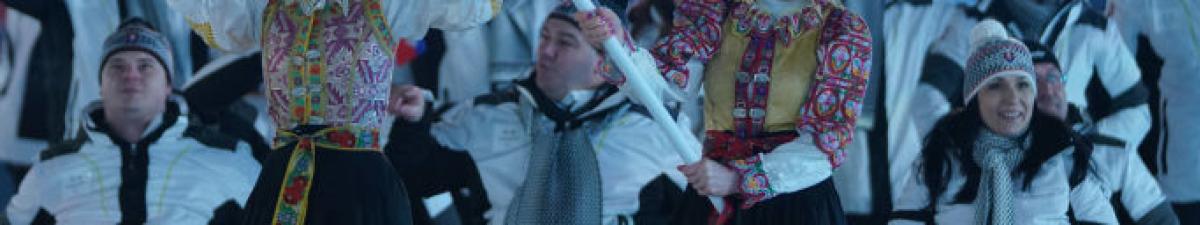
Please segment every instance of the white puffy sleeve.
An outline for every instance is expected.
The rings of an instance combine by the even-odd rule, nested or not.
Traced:
[[[448,30],[463,30],[483,24],[495,16],[499,10],[503,0],[382,0],[383,11],[394,39],[418,40],[422,38],[428,29],[433,28]]]
[[[238,53],[258,48],[260,44],[262,14],[268,2],[267,0],[167,0],[169,7],[184,16],[194,32],[200,36],[211,47],[225,52]]]
[[[793,141],[778,147],[775,151],[762,155],[763,170],[770,181],[771,188],[782,193],[787,193],[802,190],[812,186],[832,176],[833,168],[828,162],[828,156],[824,154],[811,142],[812,138],[800,137]]]

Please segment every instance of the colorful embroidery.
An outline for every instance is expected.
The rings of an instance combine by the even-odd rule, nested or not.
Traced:
[[[797,136],[794,132],[769,134],[764,134],[757,137],[748,138],[740,137],[732,132],[724,131],[707,131],[704,145],[706,150],[705,157],[727,164],[741,176],[739,196],[744,199],[741,205],[743,209],[751,207],[758,202],[774,197],[776,193],[770,187],[770,181],[762,167],[760,158],[762,154],[770,152],[780,145],[796,140]]]
[[[734,121],[735,132],[739,138],[755,137],[763,131],[767,108],[771,74],[775,51],[775,36],[777,35],[775,30],[763,30],[760,32],[756,31],[750,34],[750,42],[741,59],[736,77],[736,81],[734,89],[734,106],[732,114]]]
[[[792,41],[806,31],[819,27],[824,13],[822,9],[827,7],[828,1],[817,0],[804,7],[799,11],[789,15],[776,17],[761,9],[759,9],[757,4],[740,4],[733,9],[733,13],[731,17],[737,25],[736,33],[743,35],[751,35],[755,33],[764,33],[768,31],[773,31],[781,35],[773,36],[785,45],[789,45]]]
[[[759,158],[755,154],[768,153],[777,146],[795,139],[798,134],[762,134],[753,119],[766,112],[760,108],[765,99],[770,78],[770,60],[763,60],[772,57],[775,40],[789,46],[797,37],[812,29],[820,29],[816,58],[817,67],[809,91],[796,122],[797,131],[811,134],[818,149],[827,155],[831,165],[836,168],[846,159],[843,149],[852,138],[857,116],[860,111],[871,66],[871,42],[869,30],[862,18],[852,14],[833,1],[815,0],[813,6],[803,8],[797,13],[781,17],[771,17],[752,7],[753,1],[747,0],[737,2],[693,0],[679,3],[672,32],[657,43],[653,53],[660,63],[659,68],[666,78],[683,88],[692,73],[685,66],[692,59],[706,64],[716,52],[723,34],[720,26],[725,15],[727,4],[734,4],[730,18],[736,20],[736,34],[751,35],[752,40],[741,59],[736,87],[734,117],[738,119],[734,131],[708,131],[705,141],[705,156],[734,166],[755,164]],[[771,197],[763,187],[769,188],[767,177],[754,175],[755,167],[744,167],[739,172],[744,176],[743,193],[748,193],[747,202],[751,204]],[[720,77],[727,74],[711,74]]]
[[[707,150],[704,157],[722,162],[726,162],[753,156],[762,153],[768,153],[778,146],[794,140],[799,136],[793,132],[763,134],[756,137],[745,138],[739,137],[732,132],[724,131],[707,131],[705,136],[704,145]]]
[[[811,29],[821,28],[817,58],[818,67],[807,99],[796,122],[797,130],[812,133],[814,141],[823,152],[830,156],[830,163],[836,167],[845,159],[842,149],[850,140],[861,105],[870,68],[870,34],[866,23],[859,17],[848,12],[834,1],[818,0],[794,14],[781,17],[772,17],[753,6],[752,2],[728,3],[724,1],[684,1],[677,8],[678,15],[671,34],[658,42],[653,52],[660,63],[659,69],[668,79],[681,87],[686,84],[691,74],[685,67],[689,60],[709,61],[715,53],[723,34],[720,25],[724,17],[727,4],[734,4],[730,18],[736,20],[738,29],[734,33],[751,36],[752,40],[742,58],[736,86],[734,116],[741,119],[737,122],[735,134],[743,138],[753,137],[757,130],[754,118],[766,112],[758,106],[765,101],[770,74],[770,59],[774,47],[773,42],[763,39],[773,39],[788,44],[797,36]],[[724,151],[732,148],[707,144],[705,148],[714,151]],[[730,155],[741,155],[749,151],[739,151]]]
[[[306,16],[297,4],[284,5],[279,1],[269,2],[264,18],[263,34],[265,82],[268,88],[269,113],[280,129],[275,140],[275,146],[297,143],[290,157],[277,200],[273,224],[303,224],[307,207],[307,197],[312,185],[315,168],[315,152],[317,148],[345,151],[380,151],[379,128],[383,126],[384,112],[390,87],[391,69],[394,62],[393,43],[378,0],[362,0],[325,7]],[[331,127],[312,134],[295,134],[286,130],[300,125],[324,125]]]
[[[356,126],[374,128],[382,127],[390,84],[390,74],[395,61],[393,51],[394,44],[379,2],[375,0],[362,0],[344,4],[335,4],[314,12],[311,16],[304,16],[296,5],[284,5],[277,2],[271,2],[264,17],[263,37],[265,82],[268,88],[269,113],[279,128],[285,129],[300,125]]]
[[[285,225],[295,225],[304,224],[307,206],[307,194],[311,187],[311,179],[315,170],[315,166],[313,162],[315,154],[310,141],[305,141],[298,144],[290,157],[289,161],[280,192],[281,196],[277,198],[276,209],[272,224]]]
[[[820,150],[829,156],[829,161],[834,168],[838,167],[845,159],[844,147],[849,143],[853,135],[857,116],[860,112],[871,67],[871,39],[868,27],[861,17],[855,15],[844,9],[839,8],[830,12],[825,22],[819,42],[817,57],[818,68],[815,78],[815,85],[810,91],[809,98],[797,120],[797,129],[813,134],[814,142]]]
[[[739,186],[741,195],[743,199],[741,206],[742,210],[750,208],[755,204],[763,200],[776,196],[777,193],[771,188],[770,183],[761,161],[761,155],[756,155],[745,159],[734,160],[729,163],[735,171],[742,175],[741,182]]]
[[[303,225],[306,214],[308,198],[316,165],[315,160],[315,152],[317,148],[341,151],[380,151],[377,130],[353,130],[345,128],[328,128],[309,135],[301,135],[285,130],[276,131],[278,136],[275,141],[275,146],[282,146],[292,143],[296,143],[289,160],[276,204],[276,209],[272,224],[283,225]]]
[[[773,69],[774,56],[776,49],[776,42],[780,42],[786,45],[790,43],[793,37],[819,26],[821,21],[822,9],[830,3],[819,1],[805,7],[796,13],[791,15],[775,18],[758,8],[753,4],[740,4],[735,6],[732,18],[737,26],[736,34],[748,36],[749,42],[740,60],[738,71],[735,75],[734,104],[732,115],[734,122],[734,133],[741,138],[748,138],[757,137],[764,129],[763,125],[766,117],[770,83]]]
[[[651,52],[659,62],[660,73],[666,75],[668,80],[672,81],[681,88],[684,88],[691,74],[686,67],[687,62],[694,58],[706,63],[715,53],[722,35],[720,25],[722,21],[726,5],[725,1],[684,1],[677,6],[677,15],[674,20],[671,34],[659,40]]]

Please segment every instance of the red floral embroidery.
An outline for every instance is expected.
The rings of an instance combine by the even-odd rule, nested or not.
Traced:
[[[679,4],[670,34],[659,41],[651,52],[659,63],[660,74],[671,76],[666,78],[683,88],[692,73],[686,67],[688,61],[694,59],[699,60],[703,63],[707,63],[716,51],[722,34],[721,23],[724,19],[724,13],[727,6],[725,1],[689,0]]]
[[[304,177],[297,177],[285,188],[285,192],[284,201],[288,204],[296,204],[302,199],[304,194],[304,190],[307,186],[307,179]]]
[[[349,132],[345,131],[337,131],[335,132],[331,132],[327,134],[327,138],[332,142],[337,144],[342,147],[351,147],[355,146],[356,139],[354,135]]]
[[[724,162],[741,159],[753,156],[759,153],[767,153],[774,149],[778,146],[794,140],[798,137],[795,133],[781,133],[768,135],[752,138],[745,138],[737,137],[734,133],[726,131],[707,131],[704,145],[706,150],[705,157],[719,161]]]
[[[299,145],[298,148],[303,149],[310,149],[312,146],[312,141],[309,139],[301,139],[298,144]]]
[[[818,67],[814,79],[814,85],[810,91],[808,102],[802,107],[800,116],[797,120],[797,130],[804,131],[812,134],[816,147],[828,156],[830,164],[836,169],[845,159],[844,148],[852,138],[857,117],[861,109],[871,65],[871,38],[868,27],[863,19],[842,8],[836,8],[828,14],[818,43],[817,60]]]
[[[741,180],[739,186],[739,191],[743,200],[741,208],[746,209],[752,208],[754,204],[773,197],[778,194],[770,187],[770,181],[762,167],[761,157],[758,154],[744,159],[733,160],[729,163],[731,167],[741,175]]]
[[[295,118],[303,118],[304,116],[305,109],[302,107],[296,107],[292,108],[292,117]]]
[[[814,26],[814,21],[821,21],[816,56],[817,66],[809,92],[795,125],[798,132],[809,133],[818,149],[828,156],[829,162],[836,169],[845,159],[844,147],[849,143],[853,135],[857,116],[860,112],[871,67],[871,36],[867,25],[862,18],[833,3],[817,1],[826,10],[812,11],[775,21],[789,22],[793,27],[783,27],[785,39]],[[725,1],[685,0],[678,6],[673,28],[670,34],[659,41],[652,52],[659,63],[660,72],[676,84],[686,84],[691,74],[685,65],[693,59],[706,64],[716,52],[723,34],[721,26],[726,14],[727,4],[738,4]],[[705,144],[706,152],[705,156],[728,164],[751,157],[755,154],[768,152],[779,145],[795,139],[796,135],[777,137],[762,137],[774,135],[758,135],[754,137],[740,137],[729,131],[709,131]],[[741,174],[755,179],[754,184],[769,184],[764,176]],[[825,14],[824,20],[818,20],[819,14]],[[767,17],[760,21],[773,21]]]

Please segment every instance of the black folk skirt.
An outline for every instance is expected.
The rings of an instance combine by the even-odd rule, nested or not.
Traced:
[[[361,225],[412,225],[412,211],[406,191],[400,177],[382,152],[362,151],[341,151],[317,147],[315,154],[315,166],[307,206],[305,225],[334,224]],[[246,225],[264,225],[271,224],[276,208],[277,200],[292,151],[296,149],[294,143],[272,150],[263,165],[263,169],[246,205],[246,217],[244,221]]]
[[[832,179],[827,179],[811,187],[795,192],[782,194],[758,203],[747,209],[736,208],[731,214],[725,215],[724,225],[842,225],[847,224],[841,204]],[[663,175],[644,187],[641,193],[639,211],[634,217],[635,224],[699,225],[706,224],[716,224],[719,218],[707,197],[699,195],[690,185],[686,190],[680,190]],[[735,197],[726,197],[728,207],[740,207],[741,202]]]

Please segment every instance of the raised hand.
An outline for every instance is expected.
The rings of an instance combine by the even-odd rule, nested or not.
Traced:
[[[602,48],[604,40],[610,37],[624,37],[621,21],[613,11],[607,8],[599,7],[595,11],[589,12],[577,12],[574,16],[576,20],[580,22],[581,28],[590,44],[597,48]]]
[[[387,111],[392,114],[400,117],[410,122],[415,122],[420,120],[426,110],[426,106],[424,96],[424,90],[419,87],[412,85],[402,85],[397,87],[392,88],[390,93]]]

